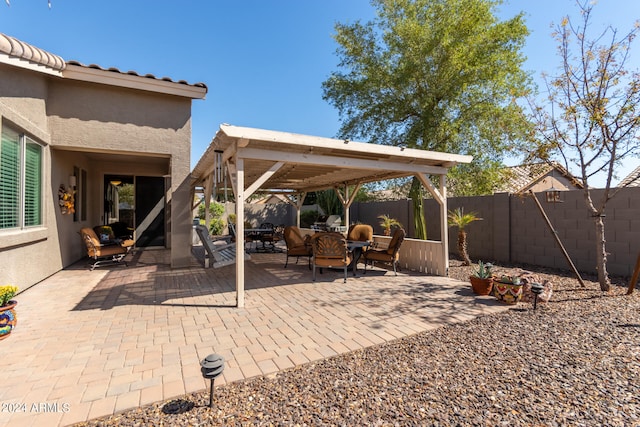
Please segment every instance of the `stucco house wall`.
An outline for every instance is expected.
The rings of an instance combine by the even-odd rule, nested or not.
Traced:
[[[86,251],[79,235],[80,228],[102,224],[104,220],[104,176],[117,174],[154,177],[165,183],[165,246],[171,248],[171,264],[176,268],[190,263],[191,228],[190,167],[191,131],[191,101],[205,96],[207,87],[201,84],[194,85],[85,66],[75,63],[66,63],[59,58],[0,33],[0,125],[24,133],[43,146],[43,217],[42,226],[19,229],[0,229],[0,283],[13,283],[24,289],[85,257]],[[86,170],[86,208],[83,217],[62,214],[58,205],[58,189],[61,184],[67,186],[75,170]]]

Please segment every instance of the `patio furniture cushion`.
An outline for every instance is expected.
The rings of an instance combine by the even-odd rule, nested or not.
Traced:
[[[311,257],[313,253],[312,247],[310,241],[310,236],[306,235],[303,239],[301,232],[297,226],[288,226],[284,228],[283,235],[287,249],[287,256],[285,264],[285,269],[288,264],[288,258],[292,256],[297,256],[296,263],[298,262],[300,256],[304,256],[309,257],[309,267],[311,267]]]
[[[87,254],[91,260],[91,270],[108,263],[112,264],[121,263],[127,265],[123,258],[128,254],[133,245],[133,241],[128,241],[124,242],[116,239],[105,242],[101,242],[94,230],[88,227],[79,230],[87,250]]]
[[[398,228],[394,233],[388,248],[379,250],[373,249],[362,254],[365,260],[365,275],[366,273],[366,268],[368,263],[381,262],[390,263],[393,267],[394,272],[397,276],[397,270],[399,270],[399,250],[404,240],[406,234],[404,229]]]
[[[373,241],[373,226],[366,224],[355,224],[351,225],[347,234],[347,240],[360,241]],[[367,251],[367,248],[363,248],[363,250]]]
[[[122,246],[128,247],[132,247],[135,242],[132,238],[132,236],[117,236],[114,231],[112,226],[106,225],[100,225],[93,228],[95,234],[99,240],[100,244],[105,245],[109,245],[118,244]]]
[[[346,284],[347,274],[347,269],[353,258],[347,248],[347,241],[340,233],[328,232],[322,233],[318,233],[312,237],[313,257],[313,279],[315,282],[316,274],[315,276],[316,267],[344,268],[344,281]]]

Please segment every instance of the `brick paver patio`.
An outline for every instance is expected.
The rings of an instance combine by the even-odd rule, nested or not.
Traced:
[[[117,266],[88,271],[83,262],[60,272],[18,295],[18,325],[10,337],[0,342],[3,365],[0,392],[0,426],[63,426],[208,388],[200,372],[199,361],[212,352],[223,355],[226,363],[223,375],[216,380],[216,386],[254,376],[272,373],[323,358],[377,344],[506,308],[489,297],[473,297],[468,284],[451,279],[404,272],[397,274],[380,269],[350,279],[343,285],[341,272],[327,271],[313,283],[305,260],[284,269],[285,254],[255,254],[246,266],[246,308],[235,308],[234,266],[204,269],[193,257],[192,267],[172,270],[168,264],[169,251],[149,250],[135,253],[128,268]]]

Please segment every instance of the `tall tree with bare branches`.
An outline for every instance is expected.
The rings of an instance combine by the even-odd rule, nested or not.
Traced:
[[[605,233],[605,210],[607,204],[620,189],[610,188],[617,168],[625,158],[640,156],[640,75],[637,70],[632,72],[627,69],[631,46],[640,28],[638,23],[628,32],[619,35],[619,30],[609,27],[591,37],[593,4],[585,0],[577,1],[580,17],[575,24],[567,15],[557,27],[554,36],[558,43],[558,51],[561,62],[560,72],[554,77],[544,76],[547,92],[545,102],[532,102],[534,120],[537,126],[536,141],[529,157],[546,160],[559,159],[582,182],[586,208],[593,221],[596,232],[596,254],[598,278],[602,291],[610,290],[610,281],[607,270],[607,257]],[[588,181],[597,174],[606,174],[606,185],[600,196],[596,196]]]

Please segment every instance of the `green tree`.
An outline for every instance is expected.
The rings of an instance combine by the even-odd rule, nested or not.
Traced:
[[[632,42],[640,30],[638,22],[629,32],[619,36],[617,30],[610,27],[594,36],[588,33],[593,6],[585,1],[577,3],[580,13],[579,25],[575,25],[568,16],[563,18],[554,35],[558,43],[561,66],[559,74],[554,77],[545,76],[547,91],[541,104],[532,103],[534,120],[536,124],[538,140],[530,153],[530,157],[549,161],[556,158],[582,182],[586,207],[589,215],[593,218],[596,234],[596,255],[598,278],[601,290],[610,291],[610,281],[607,270],[607,256],[605,234],[605,209],[608,202],[619,190],[610,188],[616,167],[626,158],[640,156],[640,75],[637,71],[630,73],[626,68]],[[596,196],[588,181],[594,175],[603,173],[606,177],[605,189]]]
[[[337,24],[335,38],[338,44],[339,68],[323,84],[323,98],[336,107],[342,119],[340,138],[367,139],[375,143],[474,155],[474,162],[451,171],[449,179],[472,184],[454,186],[461,194],[490,192],[494,184],[495,170],[501,163],[504,152],[525,135],[527,130],[526,116],[516,102],[528,89],[530,78],[521,68],[524,58],[520,51],[528,34],[522,14],[501,23],[493,13],[502,0],[371,0],[378,13],[376,20],[367,23]],[[415,219],[424,222],[424,213],[418,200],[414,199]],[[418,222],[416,229],[419,234],[425,227]],[[421,192],[412,191],[414,197]]]

